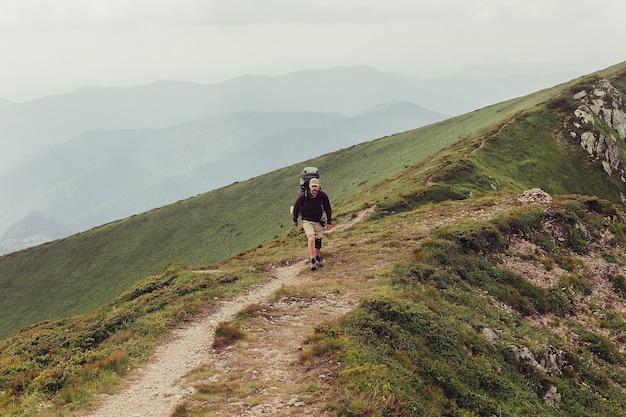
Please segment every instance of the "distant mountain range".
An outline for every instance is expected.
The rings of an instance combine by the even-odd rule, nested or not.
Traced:
[[[289,164],[369,140],[419,127],[553,84],[555,77],[477,82],[456,78],[421,80],[404,75],[383,73],[368,66],[311,71],[303,71],[276,77],[247,75],[218,84],[201,84],[164,81],[132,88],[84,88],[67,95],[50,96],[24,103],[1,102],[0,111],[0,196],[0,254],[65,236],[69,232],[76,232],[255,176]],[[36,231],[28,220],[35,211],[57,226]]]
[[[206,117],[195,121],[160,129],[91,130],[0,176],[0,195],[6,196],[0,202],[0,221],[7,229],[0,243],[0,254],[61,237],[121,218],[157,207],[267,172],[292,163],[362,142],[445,119],[446,115],[427,111],[412,103],[398,102],[378,106],[360,113],[340,114],[306,112],[272,113],[249,111]],[[60,225],[37,231],[29,220],[33,211],[45,213],[49,221],[56,220]]]
[[[56,146],[92,129],[118,129],[163,128],[214,115],[243,111],[282,112],[307,111],[329,113],[347,113],[356,112],[387,102],[408,101],[435,112],[451,115],[458,115],[511,98],[522,96],[572,78],[574,74],[559,74],[543,77],[511,77],[480,82],[458,77],[448,77],[423,80],[400,74],[382,72],[367,66],[302,71],[280,76],[246,75],[214,85],[172,81],[160,81],[149,85],[126,88],[118,87],[86,87],[69,94],[49,96],[23,103],[14,103],[0,99],[0,172],[17,161],[30,156],[41,150]]]

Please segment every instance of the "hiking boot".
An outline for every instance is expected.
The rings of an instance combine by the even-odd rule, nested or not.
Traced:
[[[317,267],[317,262],[316,262],[313,260],[312,260],[310,265],[310,269],[313,271],[317,269],[318,265]]]
[[[315,260],[316,267],[318,267],[319,268],[324,266],[320,257],[316,257]]]

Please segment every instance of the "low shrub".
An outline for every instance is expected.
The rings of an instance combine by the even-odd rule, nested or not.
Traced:
[[[450,227],[442,228],[432,233],[433,237],[452,241],[457,243],[465,252],[475,252],[484,255],[502,251],[508,248],[508,243],[501,232],[494,224],[473,222],[463,222]]]
[[[613,285],[614,290],[623,297],[626,297],[626,278],[622,275],[616,275],[610,274],[607,278]]]
[[[237,341],[245,338],[246,334],[235,325],[231,323],[221,322],[216,328],[215,332],[215,336],[213,344],[213,348],[217,350],[221,350],[233,344]]]

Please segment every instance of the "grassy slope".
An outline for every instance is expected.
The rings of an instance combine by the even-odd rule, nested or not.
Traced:
[[[569,131],[563,127],[564,119],[572,117],[574,108],[559,106],[562,95],[570,97],[578,90],[577,86],[596,78],[596,73],[552,89],[542,91],[531,96],[507,102],[481,110],[480,115],[485,118],[485,123],[441,152],[421,160],[352,198],[352,204],[357,205],[370,201],[377,202],[381,211],[394,212],[408,210],[421,204],[435,203],[449,199],[462,199],[472,195],[501,190],[521,191],[538,187],[554,194],[578,193],[598,196],[617,202],[621,201],[620,194],[626,195],[625,185],[613,177],[607,177],[599,162],[592,161],[577,143],[568,139]],[[626,64],[620,64],[598,73],[602,76],[610,77],[615,87],[626,93]]]
[[[380,193],[393,194],[403,191],[395,189],[369,187],[396,175],[406,167],[413,166],[469,134],[475,135],[501,123],[525,108],[532,107],[559,92],[563,85],[525,97],[509,101],[413,131],[383,138],[329,154],[161,208],[102,226],[68,238],[0,257],[0,308],[3,312],[3,319],[0,323],[0,338],[4,338],[24,326],[38,321],[66,317],[90,311],[115,297],[142,278],[158,272],[172,261],[193,264],[212,263],[255,246],[285,232],[290,226],[288,208],[295,196],[297,180],[303,166],[314,165],[321,169],[324,189],[329,192],[339,211],[352,211],[377,201]],[[353,196],[361,190],[367,190],[363,195]]]
[[[340,362],[327,398],[328,408],[343,416],[423,416],[588,416],[625,415],[623,335],[624,323],[624,249],[626,230],[623,215],[615,217],[616,207],[593,198],[566,197],[545,205],[515,205],[515,199],[473,197],[462,202],[446,203],[387,216],[370,226],[380,232],[366,236],[380,263],[390,249],[395,250],[395,265],[388,273],[378,272],[388,279],[388,293],[363,299],[358,309],[339,322],[321,326],[311,350],[316,359],[304,363],[313,370],[318,363]],[[591,249],[610,228],[614,239],[598,251]],[[604,276],[597,257],[604,257],[615,275]],[[554,235],[556,223],[567,230],[568,239],[561,241]],[[550,404],[545,398],[551,389],[558,393],[557,406]],[[583,239],[573,230],[583,224],[590,235]],[[431,228],[431,232],[421,236],[416,233],[420,224]],[[515,358],[514,352],[527,351],[529,360]],[[507,270],[507,264],[515,265],[519,271]],[[513,242],[527,242],[516,247]]]
[[[289,385],[299,384],[303,397],[326,405],[326,411],[336,416],[420,416],[424,415],[507,416],[624,416],[625,358],[620,352],[626,315],[609,307],[625,305],[626,272],[614,276],[615,297],[607,309],[601,307],[607,300],[589,298],[597,283],[579,256],[569,251],[576,240],[558,241],[538,232],[542,224],[559,225],[575,230],[575,223],[583,223],[596,244],[610,228],[616,237],[603,254],[610,264],[623,266],[626,226],[614,207],[595,198],[563,198],[550,204],[549,216],[535,204],[523,205],[514,198],[474,197],[461,202],[446,202],[364,222],[352,229],[329,237],[326,253],[329,264],[315,285],[283,289],[276,300],[308,298],[320,300],[332,293],[357,292],[363,295],[359,307],[340,321],[318,324],[301,357],[302,379],[293,380]],[[302,234],[292,233],[219,264],[217,273],[197,274],[195,268],[174,264],[161,273],[141,281],[115,301],[87,315],[33,326],[0,344],[0,411],[2,415],[70,416],[72,411],[87,406],[95,391],[108,390],[140,361],[146,360],[151,347],[194,313],[210,307],[214,301],[262,281],[272,265],[285,264],[302,250]],[[218,373],[209,364],[192,377],[199,393],[179,408],[175,416],[212,416],[217,403],[225,413],[233,412],[233,398],[251,407],[261,381],[241,383],[241,377],[214,379]],[[501,259],[527,260],[531,272],[564,276],[545,289],[501,268]],[[244,317],[259,317],[269,328],[277,324],[265,317],[281,314],[274,305],[253,305],[229,325],[249,330]],[[526,349],[538,362],[556,354],[556,368],[547,372],[513,356],[515,349]],[[504,237],[514,234],[520,241],[527,233],[551,252],[528,251],[528,247],[508,248]],[[556,408],[542,400],[551,387],[557,387],[561,400]],[[486,338],[485,328],[493,332],[495,339]],[[258,330],[251,329],[251,340]]]

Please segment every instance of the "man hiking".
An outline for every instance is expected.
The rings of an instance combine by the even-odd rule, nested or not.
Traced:
[[[321,261],[320,254],[324,229],[322,215],[325,211],[326,217],[325,229],[330,230],[332,221],[332,211],[328,195],[320,189],[320,183],[318,178],[313,178],[309,180],[308,189],[299,194],[294,204],[293,217],[293,222],[294,226],[298,227],[298,217],[301,215],[304,230],[308,240],[308,250],[310,261],[310,269],[315,270],[319,267],[323,266]]]

